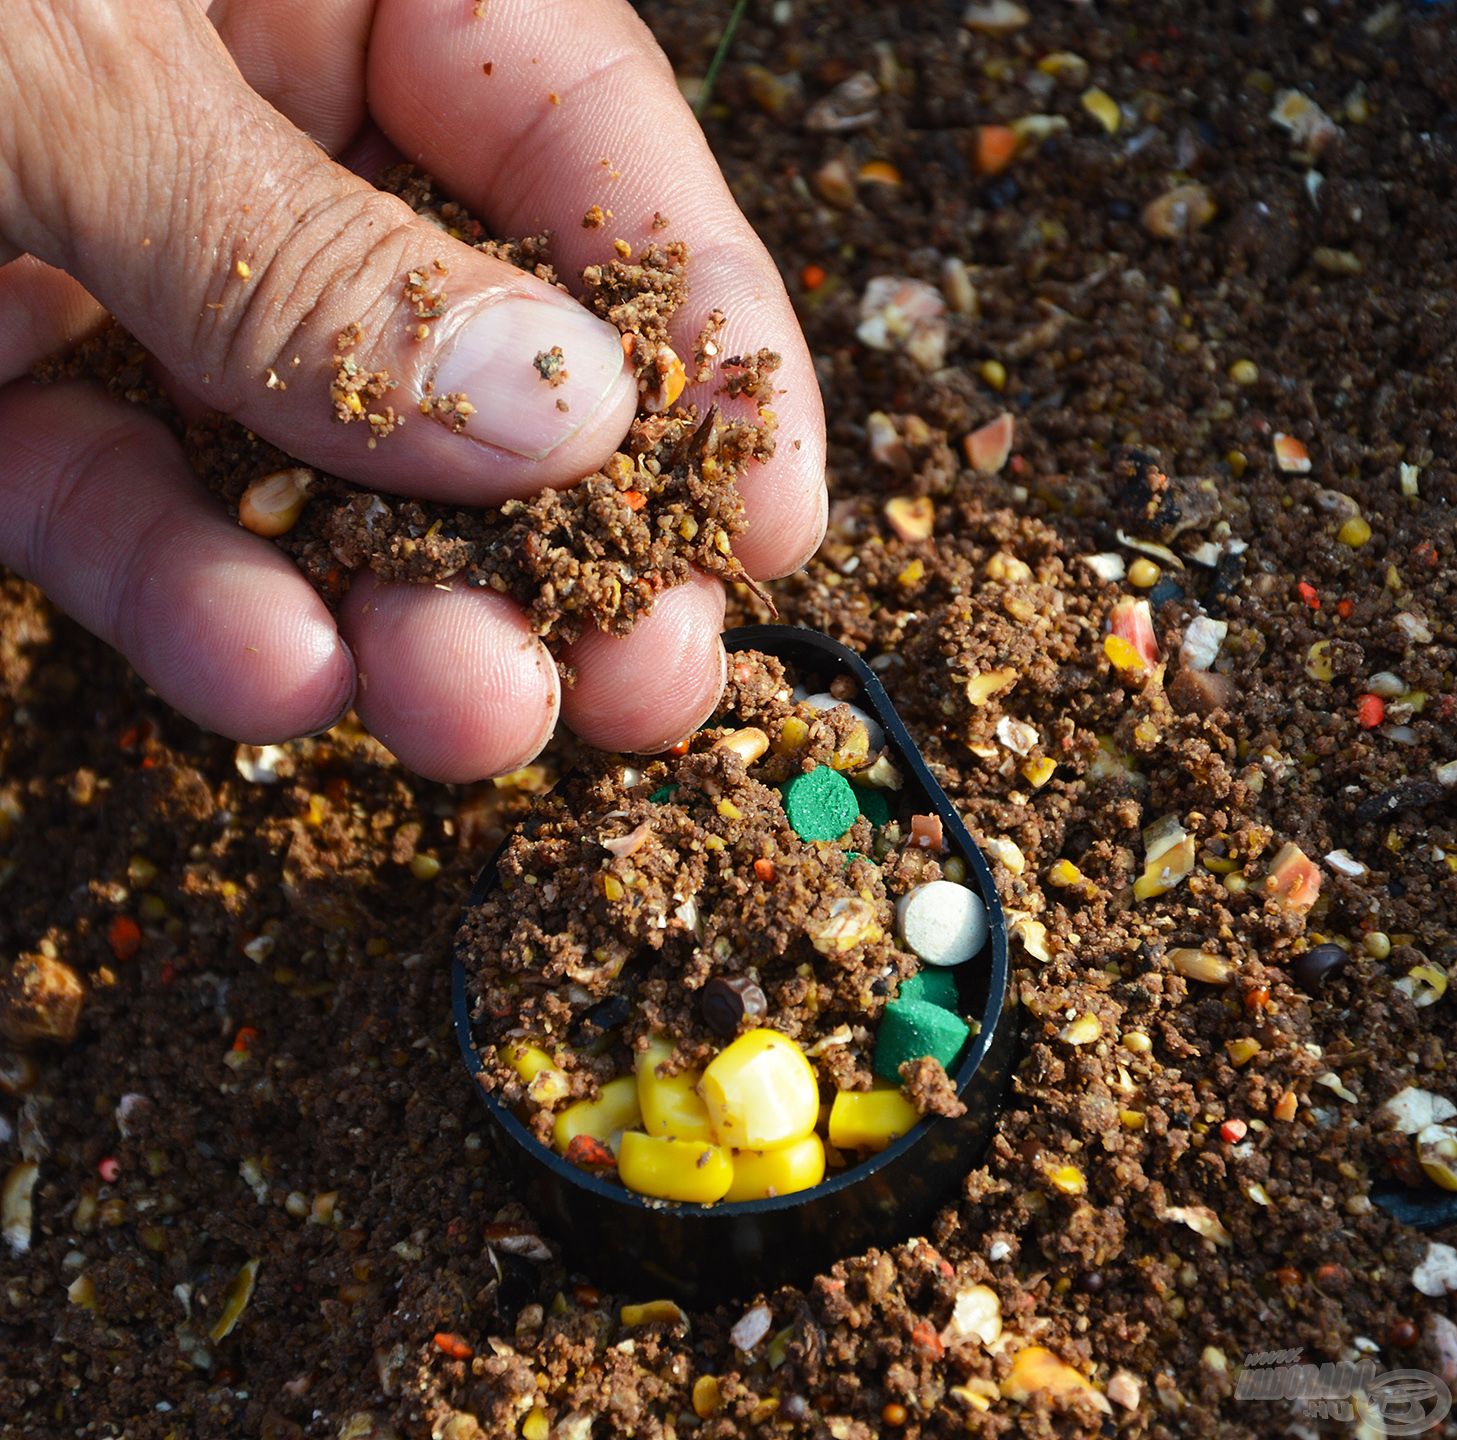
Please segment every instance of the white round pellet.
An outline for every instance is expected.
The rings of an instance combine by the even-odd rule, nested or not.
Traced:
[[[979,897],[967,887],[945,879],[920,885],[897,902],[897,925],[902,940],[924,963],[939,967],[957,966],[979,952],[988,938],[988,922],[985,908]]]
[[[884,748],[886,736],[883,727],[868,713],[852,703],[839,700],[827,691],[804,697],[803,702],[816,710],[825,711],[833,709],[837,706],[843,704],[849,709],[853,716],[865,725],[869,739],[869,748],[872,753]]]

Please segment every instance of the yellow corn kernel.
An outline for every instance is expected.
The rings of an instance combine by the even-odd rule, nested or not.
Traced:
[[[1066,1043],[1076,1046],[1089,1044],[1101,1037],[1103,1027],[1097,1016],[1090,1014],[1083,1014],[1070,1022],[1060,1033],[1060,1038]]]
[[[676,1325],[683,1322],[686,1318],[681,1308],[676,1302],[666,1299],[657,1299],[634,1304],[624,1304],[619,1310],[619,1321],[624,1328],[630,1329],[652,1324]]]
[[[691,1396],[694,1413],[699,1419],[707,1419],[715,1413],[722,1403],[722,1395],[720,1383],[717,1377],[712,1375],[701,1375],[694,1383]]]
[[[656,1068],[670,1057],[674,1048],[668,1042],[656,1038],[636,1057],[636,1097],[644,1128],[650,1135],[696,1141],[711,1141],[713,1137],[708,1111],[698,1091],[699,1072],[687,1069],[672,1077],[659,1076]]]
[[[600,872],[596,878],[598,887],[603,896],[610,902],[615,903],[622,900],[625,894],[624,885],[613,875],[606,872]]]
[[[1252,385],[1258,380],[1259,374],[1258,366],[1252,361],[1248,359],[1239,359],[1231,364],[1228,371],[1229,378],[1236,384],[1246,387]]]
[[[1054,76],[1068,75],[1076,79],[1085,78],[1088,72],[1088,62],[1081,56],[1073,52],[1060,51],[1050,53],[1038,61],[1037,68],[1043,73]]]
[[[1018,671],[1009,667],[1003,667],[973,675],[966,683],[966,694],[969,704],[975,708],[982,708],[995,695],[1015,684],[1018,678]]]
[[[1235,968],[1229,961],[1205,951],[1186,947],[1179,947],[1169,951],[1167,957],[1173,970],[1185,978],[1211,984],[1226,984],[1235,972]]]
[[[1000,391],[1004,389],[1008,377],[1006,367],[999,361],[992,358],[981,363],[977,370],[982,381],[995,390]]]
[[[900,171],[892,163],[882,160],[871,160],[862,165],[858,173],[858,177],[862,183],[880,184],[893,188],[899,187],[903,181]]]
[[[921,1118],[916,1109],[895,1086],[878,1082],[870,1091],[839,1090],[835,1097],[827,1124],[830,1144],[838,1149],[879,1151],[913,1128]]]
[[[1085,1378],[1051,1351],[1041,1345],[1029,1345],[1018,1351],[1013,1358],[1011,1373],[1001,1385],[1001,1395],[1023,1404],[1036,1396],[1077,1394],[1098,1403],[1105,1412],[1111,1408],[1098,1390]]]
[[[863,723],[857,722],[841,746],[830,756],[829,765],[837,771],[855,770],[864,766],[869,757],[869,738],[867,729]]]
[[[1157,584],[1162,574],[1161,568],[1147,557],[1141,556],[1132,562],[1128,570],[1128,580],[1137,588],[1148,589]]]
[[[733,1180],[733,1165],[727,1150],[704,1142],[672,1139],[630,1131],[623,1134],[618,1167],[619,1176],[625,1186],[637,1193],[679,1202],[706,1204],[722,1199]]]
[[[1119,1115],[1120,1123],[1124,1129],[1135,1131],[1143,1129],[1145,1124],[1145,1115],[1141,1112],[1130,1109],[1121,1109]]]
[[[1110,634],[1104,638],[1104,652],[1111,664],[1120,672],[1135,673],[1144,671],[1146,667],[1142,658],[1135,646],[1121,636]]]
[[[1287,1090],[1278,1098],[1271,1112],[1274,1119],[1283,1122],[1288,1122],[1294,1120],[1298,1106],[1298,1098],[1293,1091]]]
[[[1122,1035],[1120,1041],[1123,1047],[1136,1054],[1144,1054],[1149,1053],[1152,1047],[1151,1039],[1145,1032],[1137,1030],[1129,1030]]]
[[[1021,768],[1022,775],[1034,789],[1040,788],[1050,780],[1056,769],[1056,762],[1050,757],[1044,756],[1026,762]]]
[[[784,721],[774,746],[777,753],[784,754],[796,753],[803,748],[808,739],[809,727],[806,721],[796,716],[791,716]]]
[[[1432,1124],[1423,1128],[1415,1137],[1415,1142],[1418,1161],[1427,1177],[1443,1189],[1457,1192],[1457,1130],[1450,1125]]]
[[[1082,94],[1081,101],[1083,109],[1093,116],[1109,135],[1116,134],[1121,124],[1121,114],[1117,103],[1104,91],[1094,86]]]
[[[1330,642],[1324,640],[1313,643],[1309,648],[1304,668],[1307,676],[1322,683],[1332,681],[1334,673],[1332,663],[1329,657]]]
[[[503,1058],[524,1082],[529,1083],[545,1071],[557,1068],[552,1056],[538,1045],[528,1041],[510,1042],[504,1049]]]
[[[587,1135],[614,1148],[621,1132],[640,1124],[642,1119],[639,1101],[637,1080],[632,1076],[622,1076],[603,1085],[597,1098],[576,1103],[563,1110],[556,1118],[553,1129],[553,1144],[559,1152],[565,1153],[572,1140],[579,1135]]]
[[[768,1150],[802,1138],[813,1131],[818,1115],[818,1086],[813,1069],[796,1042],[769,1028],[757,1028],[737,1038],[713,1059],[702,1074],[701,1091],[715,1136],[720,1144],[740,1149]]]
[[[1059,859],[1050,868],[1048,874],[1048,883],[1057,888],[1071,888],[1081,883],[1083,879],[1082,873],[1077,866],[1067,859]]]
[[[1351,548],[1359,548],[1370,540],[1372,533],[1369,523],[1362,516],[1354,516],[1343,523],[1337,534],[1338,541]]]
[[[1249,1062],[1262,1048],[1261,1043],[1251,1037],[1240,1037],[1225,1041],[1225,1047],[1232,1065],[1238,1068]]]
[[[1074,1165],[1068,1164],[1049,1168],[1047,1174],[1050,1182],[1059,1192],[1070,1195],[1083,1195],[1086,1191],[1086,1180],[1082,1171]]]
[[[288,532],[297,522],[315,478],[313,472],[304,468],[291,468],[273,473],[250,484],[241,497],[239,507],[239,523],[253,533],[266,537],[276,537]]]
[[[520,1432],[523,1440],[548,1440],[551,1428],[550,1420],[544,1408],[534,1407],[526,1415],[522,1422]]]
[[[768,737],[763,730],[757,727],[747,727],[734,732],[717,742],[713,748],[717,750],[731,750],[741,758],[747,766],[762,758],[769,746]]]
[[[725,1199],[730,1202],[747,1201],[791,1194],[812,1188],[823,1179],[826,1165],[824,1147],[819,1135],[812,1133],[799,1140],[770,1151],[735,1151],[733,1157],[734,1177]]]
[[[923,561],[918,557],[911,560],[897,575],[897,582],[903,587],[908,588],[920,582],[925,574],[925,566]]]
[[[743,818],[743,813],[737,805],[726,797],[717,801],[716,810],[720,817],[730,820],[738,820]]]

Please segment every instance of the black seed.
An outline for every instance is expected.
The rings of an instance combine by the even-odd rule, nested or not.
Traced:
[[[1342,969],[1348,963],[1348,953],[1338,945],[1330,943],[1319,945],[1306,952],[1293,961],[1290,968],[1292,977],[1307,993],[1316,993],[1330,976]]]
[[[1184,589],[1175,581],[1168,578],[1162,578],[1149,592],[1148,598],[1151,606],[1155,609],[1169,601],[1182,599],[1184,595]]]
[[[760,1018],[767,1012],[768,1007],[766,995],[759,985],[747,977],[719,977],[712,978],[704,987],[700,1003],[705,1022],[714,1033],[725,1038],[730,1038],[737,1034],[740,1023],[744,1018]]]
[[[630,997],[621,993],[607,997],[592,1006],[579,1017],[572,1029],[570,1037],[574,1044],[580,1044],[616,1029],[625,1022],[631,1012],[632,1004]]]
[[[983,187],[982,198],[987,207],[994,211],[999,211],[1014,203],[1020,197],[1021,189],[1017,182],[1010,176],[1001,176]]]
[[[1080,1290],[1091,1295],[1096,1295],[1104,1289],[1105,1279],[1102,1273],[1096,1270],[1081,1272],[1077,1282]]]

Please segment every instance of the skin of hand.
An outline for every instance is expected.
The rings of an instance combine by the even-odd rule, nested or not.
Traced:
[[[778,452],[742,482],[749,525],[737,553],[757,579],[796,570],[818,546],[825,525],[824,422],[814,369],[775,266],[736,207],[658,46],[624,0],[125,0],[8,0],[0,43],[0,209],[0,561],[40,584],[59,606],[119,650],[166,701],[206,727],[257,744],[321,730],[350,707],[405,764],[430,777],[460,782],[517,768],[537,753],[560,717],[590,744],[650,753],[702,723],[722,691],[724,593],[706,577],[668,592],[628,637],[587,634],[565,653],[579,680],[563,690],[551,658],[504,596],[357,578],[336,619],[278,549],[238,527],[206,494],[163,424],[84,382],[37,386],[28,371],[114,314],[155,356],[180,404],[223,410],[301,460],[375,489],[487,505],[590,474],[618,445],[635,409],[635,389],[614,330],[562,293],[451,238],[360,178],[400,155],[420,165],[501,235],[554,231],[556,265],[565,278],[605,255],[612,240],[682,239],[689,246],[691,294],[672,331],[683,355],[712,308],[726,312],[725,354],[767,346],[781,353]],[[477,408],[461,435],[434,424],[410,423],[371,452],[360,431],[325,417],[335,335],[359,322],[359,360],[398,379],[397,408],[408,415],[425,387],[466,391]],[[402,277],[439,259],[448,266],[449,307],[424,344],[415,340]],[[558,390],[539,384],[533,356],[561,344],[571,379]],[[581,216],[595,203],[613,212],[605,230],[584,229]],[[285,392],[264,385],[269,367],[291,377]]]

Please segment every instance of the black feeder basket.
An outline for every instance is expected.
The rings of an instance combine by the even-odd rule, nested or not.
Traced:
[[[458,952],[452,961],[455,1033],[474,1088],[494,1123],[499,1145],[521,1195],[540,1216],[544,1230],[563,1246],[570,1260],[593,1279],[632,1294],[707,1303],[805,1279],[848,1254],[902,1240],[923,1228],[978,1161],[990,1138],[1013,1066],[1017,1029],[1008,990],[1009,968],[1006,923],[988,866],[944,793],[932,776],[879,681],[858,655],[819,632],[785,625],[758,625],[729,630],[723,637],[727,650],[754,649],[778,657],[822,690],[841,675],[856,683],[854,701],[880,722],[914,809],[939,815],[949,854],[959,855],[987,911],[990,934],[981,952],[955,969],[963,1016],[976,1023],[968,1050],[954,1078],[967,1113],[957,1118],[929,1117],[878,1154],[803,1192],[775,1198],[702,1206],[655,1200],[580,1170],[534,1138],[510,1109],[476,1083],[482,1067],[475,1043],[464,966]],[[483,868],[466,903],[477,906],[498,882],[494,856]]]

